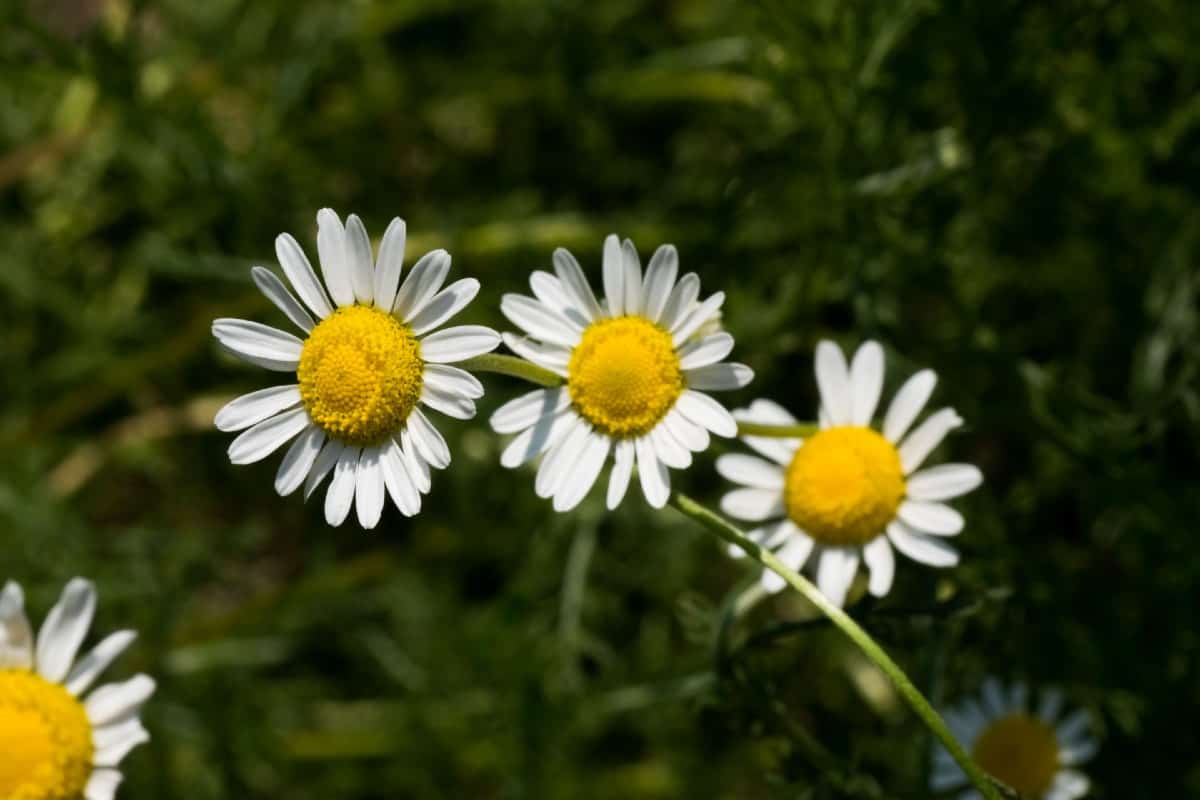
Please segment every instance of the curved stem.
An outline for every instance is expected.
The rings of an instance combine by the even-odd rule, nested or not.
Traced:
[[[817,424],[801,423],[789,425],[773,425],[738,421],[738,435],[746,435],[781,438],[805,438],[814,435],[819,429]]]
[[[836,626],[861,649],[866,656],[887,674],[910,707],[937,738],[963,770],[971,782],[987,800],[1004,800],[996,784],[970,757],[950,731],[941,717],[898,665],[873,638],[840,608],[829,601],[814,584],[782,563],[774,554],[753,542],[739,529],[685,495],[673,494],[671,503],[680,511],[723,540],[740,548],[760,564],[776,573],[814,605]]]
[[[565,381],[560,375],[524,359],[503,354],[487,353],[456,364],[457,367],[471,371],[478,371],[502,374],[523,379],[545,387],[557,387]]]

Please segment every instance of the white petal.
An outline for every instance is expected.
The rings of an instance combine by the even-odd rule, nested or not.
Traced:
[[[535,338],[544,342],[570,348],[579,342],[582,328],[536,300],[522,295],[514,294],[504,294],[501,303],[501,311],[510,321]]]
[[[341,307],[354,305],[356,299],[347,261],[346,233],[340,219],[331,209],[325,208],[317,214],[318,230],[317,238],[319,259],[326,286],[335,305]]]
[[[459,368],[443,364],[430,363],[425,365],[424,374],[424,381],[440,391],[450,394],[457,394],[470,399],[478,399],[484,395],[484,387],[471,373]]]
[[[1075,800],[1086,795],[1090,789],[1090,781],[1086,776],[1079,772],[1072,770],[1060,770],[1056,775],[1053,783],[1046,795],[1046,800]]]
[[[733,348],[734,342],[732,335],[722,332],[691,341],[679,348],[680,367],[685,370],[691,370],[715,364],[729,355]]]
[[[276,255],[285,275],[301,299],[319,319],[324,319],[332,313],[332,306],[326,293],[301,247],[291,235],[286,233],[278,236],[275,241]]]
[[[568,295],[560,279],[551,273],[540,270],[535,270],[530,274],[529,283],[535,297],[538,301],[555,312],[578,323],[583,325],[583,315],[575,306],[574,302]]]
[[[909,378],[894,397],[886,413],[883,428],[884,437],[893,443],[898,443],[923,409],[932,393],[937,381],[936,373],[927,369],[918,372]]]
[[[676,406],[682,415],[694,423],[702,426],[716,435],[729,438],[737,435],[737,423],[731,414],[718,401],[703,393],[690,389],[684,391],[676,402]]]
[[[258,289],[298,327],[307,333],[311,331],[315,324],[311,316],[274,273],[261,266],[254,266],[251,270],[252,278]]]
[[[773,571],[763,567],[760,577],[760,584],[764,590],[770,594],[775,594],[787,588],[788,584],[783,578]],[[739,555],[734,557],[741,557],[743,554],[738,547]]]
[[[789,548],[794,544],[791,540],[801,543],[810,551],[814,542],[788,519],[784,518],[753,529],[747,532],[747,537],[763,548],[774,550],[787,542]],[[730,545],[730,553],[740,558],[745,553],[741,549]],[[779,554],[782,559],[782,549]]]
[[[437,469],[445,469],[451,463],[451,454],[447,443],[444,438],[424,413],[418,408],[414,408],[407,422],[407,430],[419,456],[426,462]]]
[[[286,496],[297,490],[304,482],[312,469],[325,441],[325,433],[314,424],[298,436],[289,448],[281,462],[276,475],[274,486],[279,496]]]
[[[558,345],[546,344],[505,332],[502,336],[502,340],[507,347],[522,358],[564,377],[567,375],[571,351]]]
[[[608,510],[614,510],[621,502],[627,490],[632,474],[635,457],[635,445],[632,440],[624,439],[616,441],[614,449],[614,465],[610,474],[606,501]]]
[[[303,494],[306,501],[335,467],[346,447],[343,443],[333,439],[327,439],[320,451],[305,481]]]
[[[1079,709],[1064,718],[1056,727],[1056,737],[1061,744],[1075,741],[1087,732],[1090,726],[1090,715],[1086,709]]]
[[[777,552],[777,557],[787,566],[795,571],[799,571],[804,565],[813,551],[815,546],[814,540],[794,527],[790,521],[784,521],[780,526],[788,531],[790,536],[785,546]],[[770,546],[770,540],[763,545]]]
[[[94,769],[90,775],[84,791],[84,800],[113,800],[117,790],[123,779],[122,773],[112,769]]]
[[[956,550],[941,539],[918,534],[898,520],[889,524],[887,528],[888,537],[897,550],[912,560],[934,567],[942,568],[955,566],[960,559]]]
[[[1062,709],[1064,697],[1061,690],[1054,688],[1047,688],[1042,691],[1037,712],[1038,717],[1047,724],[1052,725],[1056,722],[1058,716]]]
[[[673,341],[676,346],[680,346],[715,315],[723,303],[725,298],[724,292],[717,292],[682,317],[671,332]]]
[[[674,287],[678,269],[678,252],[672,244],[663,244],[655,251],[648,265],[643,290],[642,306],[644,316],[653,322],[658,322]]]
[[[671,291],[663,310],[660,315],[658,322],[664,328],[670,331],[682,322],[687,313],[691,310],[698,297],[700,289],[700,281],[696,273],[688,273],[681,278]]]
[[[21,587],[13,581],[8,581],[0,593],[0,670],[9,669],[27,670],[33,666],[33,656],[34,640],[31,627],[24,611],[24,596]]]
[[[742,441],[755,450],[778,464],[785,466],[790,464],[796,451],[801,445],[803,440],[798,438],[787,438],[748,436],[741,436]],[[749,409],[734,410],[733,415],[736,421],[770,425],[788,425],[795,424],[795,418],[783,408],[770,401],[760,399],[753,402]]]
[[[218,343],[218,349],[239,360],[267,370],[286,373],[295,373],[298,366],[298,359],[275,359],[236,351],[222,343]]]
[[[398,217],[392,219],[382,239],[374,274],[374,300],[376,307],[390,313],[393,307],[397,290],[402,272],[402,267],[406,243],[406,222]]]
[[[374,261],[370,240],[361,219],[356,214],[350,214],[345,225],[345,257],[355,297],[358,302],[365,305],[374,304]]]
[[[401,431],[399,440],[405,467],[409,476],[418,492],[422,494],[427,493],[431,487],[431,478],[428,463],[419,455],[419,449],[415,444],[411,429],[407,428]]]
[[[943,769],[936,769],[931,776],[930,781],[930,785],[933,790],[939,792],[954,788],[964,784],[967,780],[965,775],[958,766],[953,764]]]
[[[473,401],[458,394],[443,391],[426,382],[422,387],[420,398],[421,403],[452,418],[465,420],[473,418],[476,412],[476,407]]]
[[[298,405],[302,402],[298,384],[294,384],[263,389],[239,397],[228,403],[217,412],[214,422],[216,427],[222,431],[229,432],[242,430],[260,422],[280,412]]]
[[[678,408],[672,408],[663,419],[662,423],[677,441],[694,453],[706,451],[711,441],[710,436],[705,428],[690,421],[679,412]]]
[[[570,402],[569,393],[562,387],[551,389],[538,389],[520,396],[506,403],[494,412],[489,421],[494,431],[503,434],[515,433],[524,430],[545,416],[554,414],[566,407]]]
[[[225,348],[239,356],[259,358],[292,365],[292,370],[298,364],[303,345],[300,339],[293,335],[266,325],[250,321],[225,318],[215,320],[212,324],[212,333]]]
[[[625,307],[625,270],[620,242],[616,234],[610,234],[605,238],[603,248],[603,280],[605,295],[605,299],[610,316],[615,317],[623,316],[626,312]]]
[[[868,426],[872,420],[880,398],[884,373],[884,355],[881,346],[876,341],[868,341],[860,346],[854,355],[850,368],[850,378],[852,398],[851,423],[858,426]]]
[[[149,741],[149,735],[137,718],[128,718],[117,724],[98,728],[93,731],[93,742],[95,749],[92,765],[103,768],[115,768],[136,747]]]
[[[364,448],[360,456],[355,482],[356,513],[360,526],[365,529],[373,529],[380,520],[385,500],[385,488],[381,449],[377,447]]]
[[[408,323],[414,335],[421,336],[445,323],[455,316],[474,299],[480,288],[480,282],[473,278],[464,278],[453,283],[432,297],[419,312],[414,315]]]
[[[535,493],[541,498],[550,498],[557,494],[570,476],[571,468],[578,459],[581,449],[591,433],[591,425],[579,417],[574,417],[568,431],[549,451],[539,467],[535,480]]]
[[[409,272],[397,294],[393,306],[392,313],[407,323],[417,316],[437,293],[446,278],[452,262],[451,256],[445,251],[440,249],[429,252],[421,257]]]
[[[1024,683],[1018,682],[1010,688],[1009,707],[1015,711],[1023,713],[1028,710],[1027,699],[1028,701],[1028,687]]]
[[[265,458],[289,441],[311,424],[306,411],[302,406],[284,412],[258,423],[242,433],[229,445],[228,452],[231,463],[241,465],[254,463]]]
[[[721,498],[720,507],[725,514],[740,520],[755,522],[777,517],[784,513],[782,492],[777,489],[744,488],[728,492]]]
[[[894,554],[886,536],[881,535],[867,543],[863,549],[863,556],[869,571],[869,581],[868,590],[874,597],[884,597],[889,592],[893,582],[894,572]]]
[[[326,496],[324,509],[327,523],[333,527],[339,527],[347,517],[355,499],[356,479],[361,449],[353,446],[344,449],[338,458]]]
[[[940,536],[953,536],[962,532],[964,525],[964,519],[958,511],[944,504],[932,502],[906,500],[899,505],[898,516],[902,521],[918,532]]]
[[[551,448],[568,432],[577,416],[574,411],[568,409],[555,415],[540,418],[535,424],[514,438],[501,454],[501,465],[507,468],[514,468],[531,460]]]
[[[717,458],[716,467],[718,473],[732,482],[754,488],[781,491],[784,485],[784,470],[777,465],[754,456],[739,454],[726,454]]]
[[[612,442],[611,438],[593,431],[587,439],[565,483],[555,495],[553,505],[555,511],[566,512],[576,507],[590,491],[606,461]]]
[[[996,678],[989,676],[984,681],[982,685],[980,699],[988,716],[994,719],[1005,716],[1009,713],[1008,701],[1002,686]]]
[[[818,343],[815,362],[816,376],[821,399],[821,406],[834,426],[852,425],[853,411],[853,397],[848,368],[842,351],[834,342],[823,340]]]
[[[124,630],[109,635],[79,661],[69,674],[63,685],[73,696],[80,696],[89,689],[96,679],[136,638],[136,631]]]
[[[122,683],[110,684],[100,687],[89,696],[84,703],[88,718],[94,728],[109,725],[137,714],[140,708],[154,693],[156,686],[154,680],[143,674],[139,674]]]
[[[622,242],[622,258],[625,272],[624,279],[624,313],[630,315],[642,313],[642,271],[639,257],[635,247],[631,240],[627,238]]]
[[[62,683],[68,674],[80,646],[87,633],[94,615],[96,600],[95,587],[91,582],[81,578],[74,578],[65,587],[59,600],[49,613],[37,636],[35,662],[38,673],[50,683]]]
[[[754,378],[754,371],[749,367],[739,363],[720,363],[686,371],[685,376],[687,385],[694,389],[708,391],[729,391],[742,388],[749,384]]]
[[[830,602],[840,607],[844,605],[846,596],[857,571],[860,559],[858,550],[853,548],[825,547],[820,553],[817,571],[817,581],[820,589]]]
[[[962,425],[963,421],[952,408],[943,408],[933,414],[907,436],[898,449],[903,470],[906,475],[917,469],[933,449],[937,447],[950,431]]]
[[[670,478],[666,467],[656,456],[652,443],[645,436],[636,440],[635,446],[639,478],[643,493],[650,506],[657,509],[665,506],[670,496]]]
[[[408,472],[400,445],[392,438],[383,446],[382,463],[385,486],[394,503],[405,517],[414,516],[420,511],[421,497]]]
[[[1095,739],[1085,736],[1081,736],[1069,744],[1059,742],[1059,757],[1061,763],[1070,766],[1079,765],[1091,759],[1099,751],[1099,744]]]
[[[664,425],[656,425],[647,435],[653,444],[656,455],[667,467],[677,469],[686,469],[690,467],[692,462],[692,456],[690,451],[676,440]]]
[[[462,361],[494,350],[500,343],[501,339],[498,333],[487,327],[476,325],[465,325],[444,329],[429,335],[421,341],[421,357],[425,362],[448,363]]]
[[[563,290],[573,305],[589,322],[602,316],[602,311],[581,267],[571,253],[563,248],[554,250],[553,261],[555,272],[559,279]]]
[[[943,464],[922,470],[911,475],[906,479],[906,493],[908,497],[918,500],[937,501],[951,499],[965,494],[975,489],[982,483],[983,477],[979,469],[970,464]]]

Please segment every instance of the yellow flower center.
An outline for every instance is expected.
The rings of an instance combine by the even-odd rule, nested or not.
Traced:
[[[584,331],[580,342],[574,350],[568,366],[568,389],[577,411],[599,431],[612,437],[633,437],[648,433],[671,408],[685,388],[682,370],[670,333],[644,318],[633,315],[595,321]]]
[[[330,436],[355,447],[377,444],[400,429],[419,400],[423,383],[423,362],[420,356],[420,344],[411,331],[390,314],[364,306],[351,306],[338,309],[315,326],[304,344],[297,373],[304,406],[312,420]]]
[[[1059,752],[1055,732],[1050,726],[1027,714],[1014,714],[997,719],[984,730],[975,743],[972,754],[975,761],[986,771],[1019,792],[1022,797],[1039,798],[1051,787],[1058,768]]]
[[[0,798],[7,800],[79,800],[93,770],[92,728],[82,704],[61,686],[48,682],[32,671],[0,669]]]
[[[895,447],[876,431],[865,427],[838,427],[821,431],[806,440],[796,452],[786,472],[785,502],[788,517],[820,544],[839,546],[862,545],[879,535],[893,518],[905,494],[905,483],[898,452]]]

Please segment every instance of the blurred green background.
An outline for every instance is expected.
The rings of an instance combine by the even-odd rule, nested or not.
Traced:
[[[360,213],[375,237],[395,214],[409,221],[409,258],[442,246],[485,290],[461,320],[507,328],[496,307],[562,244],[574,250],[599,286],[600,242],[610,230],[634,237],[644,255],[669,240],[710,291],[727,291],[725,322],[759,379],[731,403],[769,395],[810,419],[816,402],[810,355],[816,340],[880,338],[889,350],[889,390],[922,365],[941,373],[937,397],[969,420],[942,455],[980,464],[988,482],[964,502],[963,566],[941,573],[903,561],[891,596],[852,609],[939,702],[976,691],[985,673],[1061,687],[1093,712],[1105,746],[1088,768],[1098,798],[1200,796],[1197,521],[1200,517],[1200,269],[1200,17],[1186,0],[1019,2],[704,0],[357,0],[8,0],[0,5],[0,445],[0,575],[22,580],[39,620],[70,575],[94,576],[102,591],[98,628],[138,627],[143,638],[111,675],[146,669],[161,681],[146,718],[155,740],[126,762],[125,798],[926,798],[929,739],[869,664],[797,600],[767,601],[717,643],[724,606],[754,576],[675,511],[652,513],[634,494],[611,516],[597,491],[577,514],[556,515],[533,495],[532,473],[502,471],[486,414],[525,387],[493,375],[477,421],[439,420],[456,458],[413,521],[390,509],[377,532],[326,528],[319,504],[273,495],[274,458],[249,468],[230,467],[210,415],[229,396],[267,385],[270,376],[218,355],[208,330],[217,315],[284,322],[250,285],[249,266],[273,263],[273,236],[290,230],[313,254],[317,208]],[[714,504],[722,487],[710,465],[722,442],[674,483]]]

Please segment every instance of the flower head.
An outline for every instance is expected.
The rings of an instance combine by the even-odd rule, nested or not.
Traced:
[[[490,421],[497,432],[518,434],[502,455],[501,464],[511,468],[544,454],[534,486],[539,496],[553,498],[555,510],[566,511],[581,503],[612,454],[614,464],[607,489],[608,508],[614,508],[623,500],[636,462],[643,494],[653,507],[665,506],[671,489],[667,469],[689,467],[693,453],[707,449],[711,433],[727,437],[736,435],[736,423],[728,411],[705,392],[742,388],[754,375],[747,366],[722,361],[733,349],[733,337],[712,327],[725,296],[721,292],[699,302],[700,279],[692,272],[677,280],[678,256],[673,245],[661,245],[654,254],[644,275],[634,243],[609,235],[603,249],[604,300],[597,300],[576,258],[560,247],[553,255],[555,275],[536,270],[529,280],[535,297],[510,294],[503,297],[501,311],[528,336],[504,335],[505,344],[520,356],[563,377],[564,386],[533,391],[500,407]]]
[[[759,544],[778,551],[777,555],[793,570],[815,562],[818,585],[830,600],[841,606],[862,559],[870,571],[869,591],[879,597],[888,593],[894,576],[894,548],[912,559],[938,568],[957,564],[957,552],[943,540],[963,531],[963,516],[942,502],[969,492],[980,484],[983,476],[975,466],[954,463],[919,470],[929,453],[963,420],[949,407],[936,411],[910,432],[933,390],[937,378],[930,369],[916,373],[901,387],[887,410],[880,429],[870,427],[880,400],[884,371],[883,350],[876,341],[860,346],[849,366],[837,345],[823,340],[816,349],[816,375],[821,397],[820,430],[807,439],[746,436],[742,440],[766,459],[737,453],[718,458],[717,469],[724,477],[742,486],[722,497],[722,510],[737,519],[766,523],[749,534]],[[741,421],[771,425],[796,425],[796,419],[776,403],[760,399],[733,414]],[[777,591],[785,585],[773,572],[765,571],[761,580],[768,590]]]
[[[1072,768],[1091,758],[1099,747],[1090,731],[1089,714],[1081,709],[1059,720],[1063,698],[1058,690],[1044,690],[1035,711],[1028,710],[1028,688],[1019,682],[1007,690],[994,678],[985,680],[980,698],[966,700],[943,714],[954,735],[971,753],[973,759],[987,772],[1031,800],[1074,800],[1085,795],[1090,787],[1087,777]],[[947,751],[939,747],[935,753],[932,788],[937,791],[961,788],[968,782],[966,777]],[[979,794],[968,790],[961,798],[979,798]]]
[[[10,800],[111,800],[123,777],[117,768],[130,750],[150,739],[139,719],[140,708],[155,690],[155,681],[144,675],[89,691],[98,677],[136,637],[132,631],[120,631],[107,637],[78,662],[76,656],[90,626],[96,605],[96,592],[91,582],[77,578],[69,582],[35,638],[24,610],[24,595],[19,585],[9,581],[0,592],[0,755],[0,797]]]
[[[418,261],[400,285],[407,227],[401,219],[393,219],[384,236],[376,262],[362,221],[352,214],[344,225],[335,213],[326,208],[318,214],[318,245],[323,285],[295,239],[286,233],[276,238],[276,255],[298,299],[273,272],[258,266],[251,270],[256,285],[305,335],[304,339],[259,323],[234,319],[217,319],[212,331],[223,347],[244,360],[270,370],[295,373],[296,383],[260,390],[233,400],[216,415],[216,426],[223,431],[243,431],[229,447],[230,460],[240,465],[263,459],[292,439],[274,483],[279,494],[287,495],[304,485],[305,499],[332,473],[324,511],[329,525],[341,525],[354,504],[360,525],[370,529],[378,523],[387,494],[405,516],[415,516],[430,485],[430,468],[443,469],[451,462],[448,445],[421,408],[428,407],[455,418],[468,419],[475,415],[474,400],[483,395],[483,386],[468,372],[449,365],[489,351],[499,345],[499,334],[482,326],[460,326],[432,332],[464,308],[478,294],[479,282],[467,277],[442,288],[452,260],[444,250],[431,251]]]

